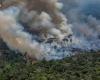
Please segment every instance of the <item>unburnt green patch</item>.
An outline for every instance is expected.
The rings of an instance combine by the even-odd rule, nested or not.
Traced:
[[[68,57],[62,60],[61,60],[53,61],[55,60],[49,61],[44,61],[46,60],[41,61],[37,61],[37,62],[33,64],[32,62],[27,60],[27,61],[22,58],[24,57],[18,54],[13,54],[13,52],[9,52],[11,53],[10,55],[8,54],[3,55],[2,59],[1,57],[0,60],[0,80],[100,80],[100,52],[92,53],[86,53],[78,54],[74,56]]]

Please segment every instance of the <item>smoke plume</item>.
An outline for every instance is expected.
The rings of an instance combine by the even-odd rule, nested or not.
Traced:
[[[100,7],[100,0],[73,0],[75,1],[71,0],[61,0],[64,4],[63,12],[65,13],[67,18],[69,22],[72,26],[72,30],[74,35],[76,38],[74,41],[73,39],[74,43],[76,40],[76,39],[81,42],[79,45],[79,49],[80,48],[84,49],[83,48],[86,50],[100,50],[100,44],[97,43],[100,43],[100,9],[99,11]]]
[[[50,38],[55,38],[56,40],[61,42],[65,37],[72,34],[71,28],[71,25],[67,23],[67,19],[66,18],[60,11],[63,5],[59,2],[56,0],[29,0],[31,1],[25,0],[10,0],[8,1],[4,1],[1,6],[0,17],[0,36],[7,45],[8,45],[10,49],[18,51],[22,53],[23,54],[27,53],[28,56],[34,58],[32,59],[36,59],[40,60],[46,57],[49,54],[45,54],[45,53],[50,53],[51,48],[47,48],[49,49],[49,52],[46,50],[47,44],[45,47],[45,44],[41,44],[37,41],[36,40],[34,35],[37,34],[38,34],[37,38],[45,39],[44,40],[44,41],[49,39]],[[28,25],[23,27],[23,26],[21,25],[25,24]],[[31,34],[30,35],[30,30],[33,33]],[[28,30],[29,32],[26,31]]]
[[[95,51],[100,50],[100,14],[100,1],[98,0],[4,0],[1,5],[0,16],[0,36],[9,47],[10,49],[21,52],[23,54],[27,53],[27,56],[34,58],[32,59],[36,59],[40,60],[44,58],[47,60],[56,59],[61,59],[72,53],[74,54],[73,51]]]
[[[7,44],[10,48],[10,49],[14,50],[19,51],[24,54],[27,53],[28,55],[29,56],[33,58],[34,59],[40,59],[42,58],[41,54],[43,53],[41,49],[41,48],[37,42],[32,40],[32,35],[28,34],[30,33],[25,32],[23,27],[19,24],[17,22],[15,19],[15,17],[13,14],[12,16],[10,12],[7,13],[7,11],[0,11],[0,34],[1,38],[5,41],[4,42],[8,43]],[[10,11],[9,9],[8,11]]]

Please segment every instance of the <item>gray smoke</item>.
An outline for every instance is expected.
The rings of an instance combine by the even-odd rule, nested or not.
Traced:
[[[15,7],[11,7],[11,10],[10,8],[6,9],[8,10],[0,11],[0,35],[1,37],[4,41],[10,48],[10,49],[14,50],[19,51],[24,54],[27,52],[28,56],[33,57],[31,58],[40,60],[43,56],[41,56],[43,52],[41,47],[36,41],[32,40],[32,35],[28,34],[30,33],[25,32],[23,26],[22,26],[16,21],[17,13],[19,13],[19,9],[18,9]]]
[[[75,1],[71,0],[62,0],[60,1],[64,2],[64,6],[63,11],[65,13],[68,20],[71,25],[72,23],[72,30],[75,37],[76,37],[74,42],[80,41],[79,47],[77,44],[78,48],[82,48],[86,50],[100,50],[100,44],[97,43],[100,43],[100,9],[99,11],[100,7],[100,0],[73,0]]]
[[[9,47],[10,49],[18,51],[22,53],[23,54],[27,53],[28,56],[34,59],[36,59],[40,60],[44,58],[46,58],[47,60],[50,58],[47,58],[48,54],[48,53],[52,53],[52,49],[50,46],[48,49],[47,46],[48,45],[38,43],[32,34],[30,34],[24,29],[29,29],[33,31],[33,33],[38,34],[39,32],[39,36],[36,37],[46,40],[50,38],[56,38],[58,42],[59,40],[61,43],[62,39],[63,39],[70,34],[72,34],[71,28],[71,25],[67,23],[67,20],[65,16],[59,11],[62,7],[62,4],[60,3],[56,0],[32,0],[29,2],[26,1],[28,0],[10,0],[8,1],[4,1],[3,5],[2,6],[2,10],[0,12],[0,36],[3,40]],[[23,23],[29,25],[23,27],[20,23]],[[46,47],[47,49],[46,51]],[[48,50],[49,48],[49,52]],[[54,54],[54,51],[53,52]]]
[[[40,60],[44,58],[47,60],[56,59],[61,59],[72,53],[73,49],[77,50],[88,51],[94,50],[95,51],[100,50],[100,14],[99,8],[100,10],[100,1],[98,0],[52,0],[9,0],[5,0],[1,6],[2,6],[0,12],[0,36],[10,48],[11,49],[18,51],[20,51],[22,54],[27,53],[28,56],[36,59]],[[38,42],[37,39],[42,39],[45,40],[41,43]],[[32,34],[28,33],[31,32],[32,32]],[[60,10],[62,9],[62,13]],[[62,1],[63,3],[63,4],[61,3]],[[72,36],[72,40],[71,38]]]

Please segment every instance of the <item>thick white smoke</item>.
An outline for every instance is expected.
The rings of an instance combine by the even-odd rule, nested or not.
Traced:
[[[71,53],[75,50],[82,50],[86,51],[95,50],[100,50],[100,14],[100,1],[98,0],[52,0],[9,0],[5,0],[1,6],[0,17],[0,36],[10,48],[11,49],[19,51],[24,54],[25,52],[30,57],[40,60],[44,58],[47,60],[56,59],[61,59]],[[65,3],[64,4],[64,7],[62,11],[66,14],[66,16],[61,12],[60,11],[63,6],[61,2]],[[36,40],[41,40],[44,42],[40,43]],[[73,34],[73,38],[72,35],[72,33]],[[67,20],[66,18],[67,16]],[[31,35],[30,33],[31,31]]]
[[[55,41],[61,42],[66,36],[71,35],[72,35],[71,26],[70,24],[67,24],[67,20],[65,16],[59,11],[62,7],[62,4],[60,3],[56,0],[32,0],[29,2],[27,2],[27,0],[20,1],[14,0],[10,0],[7,2],[5,1],[2,6],[2,10],[0,12],[0,36],[3,40],[10,48],[10,49],[18,51],[22,53],[23,54],[27,53],[28,56],[34,59],[36,59],[40,60],[44,58],[47,58],[45,59],[49,60],[49,55],[48,53],[55,55],[56,51],[51,49],[53,49],[52,47],[48,47],[48,45],[43,44],[39,44],[34,38],[33,34],[30,34],[24,30],[27,29],[28,29],[32,31],[33,33],[38,34],[40,34],[36,37],[47,40],[50,38],[54,38],[57,40]],[[20,24],[22,23],[27,24],[27,28],[25,25],[24,27]],[[51,59],[59,59],[55,57],[57,56],[50,58]],[[24,5],[19,5],[22,4]],[[46,53],[48,54],[45,54]]]
[[[27,25],[31,28],[30,29],[36,32],[40,32],[40,34],[41,34],[46,38],[56,38],[60,40],[61,40],[66,36],[70,34],[72,34],[72,32],[70,28],[71,25],[67,24],[67,20],[65,16],[60,12],[60,8],[61,9],[63,5],[59,2],[57,1],[59,0],[33,0],[29,1],[26,7],[26,8],[23,9],[20,15],[20,21],[24,23],[29,24]]]
[[[23,27],[18,23],[17,24],[16,17],[17,14],[14,14],[13,13],[13,10],[16,11],[16,12],[14,12],[15,13],[19,10],[16,9],[18,8],[12,7],[10,10],[10,8],[6,10],[2,11],[0,11],[0,35],[1,37],[4,41],[10,48],[10,49],[19,51],[24,54],[27,53],[29,57],[33,58],[34,59],[39,59],[39,60],[43,57],[42,54],[43,52],[40,45],[35,41],[32,40],[32,35],[28,34],[30,33],[25,32]]]
[[[60,12],[60,11],[63,6],[64,5],[60,2],[57,1],[59,0],[29,0],[31,1],[27,0],[7,0],[6,2],[6,0],[3,2],[3,6],[2,9],[4,9],[10,6],[14,6],[21,7],[22,9],[19,15],[19,21],[23,23],[28,25],[29,28],[35,32],[39,33],[40,31],[40,37],[42,34],[42,38],[44,35],[44,38],[56,38],[60,40],[61,40],[66,36],[70,34],[72,34],[72,32],[70,28],[68,27],[72,26],[68,24],[67,21],[66,17]]]

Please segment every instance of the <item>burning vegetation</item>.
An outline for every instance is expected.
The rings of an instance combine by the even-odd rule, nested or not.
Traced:
[[[92,1],[88,0],[87,2],[85,1],[74,0],[76,1],[68,0],[66,1],[64,0],[20,0],[1,0],[0,9],[0,36],[1,38],[11,50],[13,50],[17,52],[21,52],[23,55],[27,53],[27,57],[28,56],[34,59],[41,60],[45,58],[46,60],[57,59],[61,59],[65,57],[74,51],[95,51],[100,50],[100,44],[98,44],[100,41],[99,37],[100,31],[100,21],[98,16],[98,18],[94,15],[98,15],[99,11],[98,12],[99,6],[98,8],[100,1],[98,0],[96,0],[97,4],[96,2],[95,4],[93,0]],[[61,11],[61,10],[63,6],[64,6],[63,10],[62,11],[67,15],[65,16]],[[67,4],[65,5],[63,5],[61,2],[65,2]],[[92,9],[89,10],[88,7]]]

